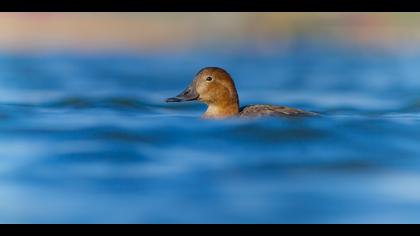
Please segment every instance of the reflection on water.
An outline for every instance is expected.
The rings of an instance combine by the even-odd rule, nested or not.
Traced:
[[[247,52],[229,55],[205,52],[165,55],[107,55],[85,56],[58,54],[32,56],[3,54],[0,58],[0,223],[72,222],[91,223],[117,222],[134,223],[267,223],[420,222],[420,149],[418,143],[420,139],[420,84],[418,68],[420,56],[400,55],[320,47],[301,47],[266,55],[257,55]],[[242,104],[255,103],[269,103],[293,106],[322,113],[320,118],[206,121],[199,118],[205,107],[198,103],[164,104],[163,99],[178,93],[189,83],[195,73],[203,66],[221,66],[229,70],[236,80]]]

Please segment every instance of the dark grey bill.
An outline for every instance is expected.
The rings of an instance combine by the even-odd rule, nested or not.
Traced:
[[[175,97],[170,98],[166,99],[166,102],[180,102],[197,100],[199,96],[198,95],[194,88],[191,85],[180,94]]]

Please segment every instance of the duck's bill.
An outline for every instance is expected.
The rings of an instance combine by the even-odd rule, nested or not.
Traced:
[[[183,100],[182,99],[175,97],[171,97],[173,98],[168,98],[167,97],[166,102],[170,103],[168,102],[182,102]]]
[[[181,102],[197,100],[199,96],[198,95],[195,90],[190,87],[189,87],[186,89],[180,94],[178,96],[166,99],[166,102]]]

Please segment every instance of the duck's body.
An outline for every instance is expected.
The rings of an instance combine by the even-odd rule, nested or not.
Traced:
[[[199,71],[196,76],[191,85],[176,97],[167,99],[166,102],[177,102],[197,100],[204,102],[208,105],[208,110],[204,113],[203,118],[212,119],[220,119],[232,117],[257,117],[270,116],[287,117],[310,116],[317,115],[314,113],[284,106],[262,105],[252,105],[240,107],[238,94],[233,80],[229,74],[223,69],[215,67],[208,67]]]
[[[308,112],[301,110],[284,106],[264,105],[249,105],[244,107],[243,106],[240,110],[239,115],[241,117],[252,117],[273,116],[288,117],[309,116],[316,115],[316,113]]]

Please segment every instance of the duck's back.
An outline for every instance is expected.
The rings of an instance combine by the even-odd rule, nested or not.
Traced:
[[[316,115],[316,113],[308,112],[301,110],[284,106],[264,105],[250,105],[241,108],[240,111],[239,115],[242,117],[253,117],[270,116],[287,117],[308,116],[312,116]]]

